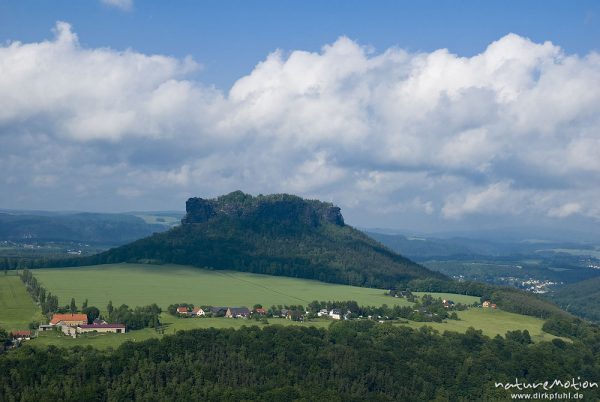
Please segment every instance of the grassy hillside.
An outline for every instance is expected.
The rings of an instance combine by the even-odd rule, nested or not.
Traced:
[[[4,328],[8,331],[13,330],[28,329],[28,324],[33,321],[41,321],[41,310],[35,305],[30,295],[26,292],[25,287],[19,277],[12,273],[9,275],[0,274],[0,328]]]
[[[168,265],[113,264],[74,268],[40,269],[32,271],[34,275],[48,291],[58,296],[60,305],[67,304],[73,296],[79,305],[86,297],[90,305],[95,305],[103,309],[111,299],[115,305],[125,303],[132,307],[156,303],[163,308],[173,303],[186,302],[202,305],[251,306],[258,303],[268,306],[282,304],[307,304],[314,300],[356,300],[360,305],[407,304],[406,299],[384,296],[384,290],[327,283],[310,280],[228,271],[206,270],[188,266]],[[470,297],[471,303],[478,298]]]
[[[313,300],[355,300],[362,305],[410,305],[405,299],[385,296],[383,290],[324,283],[302,279],[270,276],[228,271],[214,271],[185,266],[168,265],[162,266],[134,264],[114,264],[101,266],[34,270],[34,275],[49,291],[59,296],[61,304],[65,304],[74,296],[78,304],[87,297],[89,304],[104,309],[110,299],[116,305],[123,303],[133,306],[156,303],[165,308],[172,303],[187,302],[199,305],[251,306],[257,302],[264,305],[307,304]],[[448,331],[464,332],[470,327],[480,329],[488,336],[503,335],[508,331],[527,329],[535,341],[549,340],[555,337],[542,331],[543,320],[502,311],[475,308],[457,313],[460,320],[448,320],[444,323],[412,322],[403,325],[414,327],[430,326],[441,332]],[[76,340],[45,334],[33,344],[78,345],[90,345],[101,348],[117,346],[127,340],[140,340],[163,337],[153,329],[143,329],[124,336],[110,335],[87,336]],[[265,326],[254,321],[218,318],[212,319],[179,319],[163,313],[161,320],[166,326],[165,334],[171,334],[179,330],[214,327],[219,328],[239,328],[245,325]],[[471,296],[433,292],[434,297],[449,298],[456,302],[471,304],[479,299]],[[317,320],[298,325],[322,327],[329,327],[330,321]],[[270,324],[293,325],[291,321],[280,319],[270,319]]]
[[[459,320],[448,320],[442,323],[437,323],[433,322],[429,323],[415,322],[410,321],[408,324],[401,324],[416,328],[427,326],[431,327],[441,332],[446,331],[453,331],[463,333],[470,327],[482,330],[485,335],[492,337],[499,335],[504,336],[507,331],[524,330],[528,330],[534,342],[553,340],[556,336],[543,332],[542,327],[545,321],[534,317],[516,314],[500,310],[496,310],[479,308],[473,308],[465,311],[458,312]]]
[[[101,349],[114,348],[128,341],[141,341],[154,338],[161,338],[167,335],[171,335],[181,330],[203,329],[210,328],[228,328],[237,329],[247,326],[257,326],[261,328],[274,325],[326,328],[330,326],[332,321],[323,319],[307,322],[297,322],[289,320],[273,318],[268,320],[268,325],[251,320],[216,318],[187,319],[179,318],[163,313],[161,317],[161,322],[166,328],[163,335],[151,328],[120,334],[91,334],[74,339],[70,337],[58,335],[53,333],[41,333],[39,338],[32,341],[31,345],[51,345],[68,347],[75,346],[91,346]],[[412,328],[431,327],[440,332],[449,331],[464,333],[471,327],[482,330],[483,334],[492,337],[497,335],[504,336],[507,331],[528,330],[534,342],[548,341],[557,337],[542,331],[543,320],[497,310],[472,309],[467,311],[457,312],[461,320],[449,320],[443,323],[419,322],[409,322],[395,325],[408,326]]]

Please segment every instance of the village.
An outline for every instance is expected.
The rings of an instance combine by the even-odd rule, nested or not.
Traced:
[[[360,306],[356,301],[312,301],[305,307],[301,305],[280,305],[267,308],[257,303],[251,308],[244,306],[222,306],[196,305],[189,303],[178,303],[169,305],[165,312],[176,319],[213,318],[253,320],[262,324],[269,324],[270,319],[283,319],[298,322],[320,322],[346,320],[372,320],[379,323],[392,322],[443,322],[447,320],[460,320],[456,312],[471,308],[496,309],[497,305],[488,300],[483,300],[467,305],[427,294],[417,295],[408,290],[399,290],[391,289],[384,294],[389,297],[405,299],[408,303],[403,305]],[[74,298],[69,305],[62,307],[55,306],[51,312],[48,306],[53,297],[49,295],[40,304],[48,319],[47,323],[31,323],[30,330],[13,331],[9,336],[12,346],[18,346],[23,342],[44,333],[48,336],[62,336],[74,338],[112,334],[123,334],[145,328],[153,328],[160,334],[164,334],[166,329],[172,324],[162,316],[163,310],[155,304],[133,308],[123,305],[115,308],[110,300],[103,316],[97,307],[89,306],[86,299],[78,310]],[[46,293],[26,269],[21,276],[31,295]]]

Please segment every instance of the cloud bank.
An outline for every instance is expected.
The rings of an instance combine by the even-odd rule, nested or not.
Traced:
[[[569,55],[550,42],[536,43],[514,34],[504,36],[473,57],[461,57],[443,49],[428,53],[411,53],[396,47],[378,53],[343,36],[318,51],[272,52],[226,92],[189,78],[199,67],[197,61],[104,48],[83,48],[68,23],[58,22],[53,39],[37,43],[10,43],[0,48],[0,182],[3,189],[0,204],[7,207],[95,209],[176,208],[190,195],[211,196],[239,188],[254,193],[287,192],[334,201],[352,211],[360,222],[360,216],[380,217],[382,222],[400,222],[407,216],[433,217],[441,222],[454,222],[473,217],[506,217],[535,216],[559,219],[576,216],[600,219],[600,174],[600,54]]]

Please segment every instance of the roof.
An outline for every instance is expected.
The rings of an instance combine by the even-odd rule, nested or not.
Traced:
[[[187,307],[177,307],[177,312],[181,313],[184,312],[188,312]]]
[[[259,313],[266,313],[266,310],[263,308],[257,308],[253,310],[256,312]]]
[[[249,314],[250,312],[248,308],[244,307],[230,307],[229,310],[230,310],[232,314]]]
[[[31,331],[27,330],[18,330],[16,331],[11,331],[11,333],[13,337],[24,336],[29,336],[31,335]]]
[[[192,310],[193,313],[196,313],[202,310],[200,307],[194,307]]]
[[[216,313],[220,311],[225,311],[229,308],[227,307],[211,307],[210,310],[211,312]]]
[[[87,318],[88,319],[86,314],[74,314],[68,313],[70,314],[54,314],[50,322],[50,324],[54,325],[57,324],[62,321],[82,321],[87,322]]]
[[[86,325],[81,325],[78,327],[86,329],[92,329],[96,328],[100,329],[102,328],[106,329],[111,328],[125,328],[125,324],[84,324]]]

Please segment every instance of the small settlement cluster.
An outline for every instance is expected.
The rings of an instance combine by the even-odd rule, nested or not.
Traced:
[[[88,324],[88,318],[86,314],[74,313],[68,313],[66,314],[54,314],[49,324],[40,325],[38,331],[47,331],[57,329],[61,330],[64,334],[75,338],[80,334],[93,332],[104,333],[126,333],[126,326],[123,324],[110,324],[105,321],[98,318],[94,320],[91,324]]]
[[[290,309],[282,308],[276,312],[269,311],[262,307],[255,307],[251,310],[246,307],[214,307],[212,306],[203,308],[198,307],[178,306],[176,310],[177,315],[187,317],[201,317],[210,316],[215,317],[238,318],[263,317],[269,316],[283,318],[296,321],[304,321],[309,312],[307,311],[300,311],[296,309]],[[350,312],[345,313],[340,309],[335,308],[330,310],[322,309],[317,313],[317,317],[330,318],[336,320],[347,319]]]

